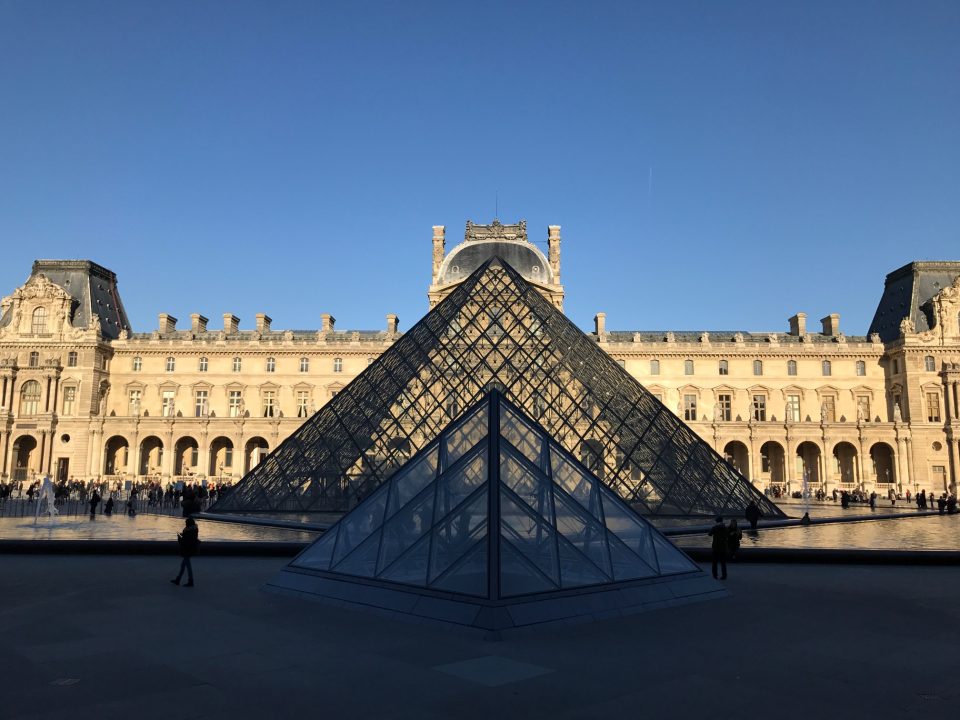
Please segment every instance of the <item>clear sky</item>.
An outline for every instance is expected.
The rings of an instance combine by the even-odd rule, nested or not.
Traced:
[[[27,278],[33,258],[89,258],[114,270],[135,331],[154,330],[157,312],[171,312],[187,327],[191,311],[209,316],[214,329],[228,310],[252,328],[255,312],[267,312],[277,328],[316,329],[321,312],[331,312],[343,329],[380,329],[393,311],[406,329],[425,312],[431,264],[431,225],[447,225],[448,248],[461,239],[466,219],[489,223],[498,204],[502,222],[527,219],[532,240],[545,243],[547,224],[563,225],[562,265],[569,317],[586,329],[603,309],[610,329],[737,329],[786,331],[786,317],[803,310],[813,320],[837,311],[848,335],[866,332],[887,273],[914,259],[960,259],[960,1],[827,2],[391,2],[181,2],[0,0],[0,292],[7,294]]]

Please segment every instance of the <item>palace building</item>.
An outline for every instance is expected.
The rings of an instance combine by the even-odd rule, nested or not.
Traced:
[[[181,329],[176,318],[160,312],[156,330],[135,333],[122,306],[116,274],[90,261],[36,260],[27,282],[2,300],[0,316],[0,481],[27,480],[48,472],[58,480],[81,479],[236,482],[401,337],[397,315],[388,314],[382,330],[339,330],[328,313],[315,330],[276,330],[266,314],[257,314],[253,329],[240,329],[240,319],[227,311],[220,327],[208,328],[208,318],[196,312]],[[591,339],[757,487],[848,489],[955,492],[960,462],[960,262],[914,262],[888,274],[872,325],[863,336],[843,333],[837,313],[823,317],[818,328],[798,311],[784,330],[759,333],[734,330],[675,331],[609,330],[604,313],[597,313]],[[546,255],[528,239],[525,222],[506,226],[496,221],[487,226],[468,222],[463,241],[447,252],[444,226],[433,227],[433,269],[427,298],[433,309],[492,256],[504,261],[560,311],[565,294],[560,278],[560,226],[548,227]]]

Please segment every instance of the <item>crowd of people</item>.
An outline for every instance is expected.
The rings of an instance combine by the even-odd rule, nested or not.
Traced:
[[[196,483],[147,481],[133,482],[115,481],[111,482],[100,479],[85,481],[72,478],[54,484],[55,505],[60,506],[69,501],[76,501],[82,505],[89,505],[91,515],[99,510],[108,515],[113,513],[116,505],[122,503],[125,512],[132,515],[144,510],[162,513],[183,509],[185,515],[199,511],[216,500],[219,495],[231,487],[230,483]],[[22,481],[0,482],[0,502],[16,499],[25,500],[30,503],[39,497],[39,489],[43,480],[39,479],[31,482]]]

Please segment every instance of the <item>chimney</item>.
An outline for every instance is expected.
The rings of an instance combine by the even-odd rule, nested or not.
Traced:
[[[191,331],[195,334],[206,332],[208,320],[209,319],[197,313],[193,313],[191,316]]]
[[[321,332],[325,334],[334,332],[335,323],[336,321],[334,317],[328,313],[323,313],[321,316]]]
[[[548,225],[548,259],[554,278],[554,282],[560,284],[560,246],[561,238],[560,234],[561,226],[557,225]]]
[[[240,319],[231,313],[225,313],[223,316],[223,322],[224,334],[229,335],[236,334],[239,330]]]
[[[398,323],[399,319],[396,314],[386,314],[387,324],[387,331],[388,335],[395,335],[398,331]]]
[[[262,334],[270,331],[272,319],[264,313],[256,313],[256,331]]]
[[[601,340],[605,338],[606,332],[605,326],[606,314],[601,311],[594,316],[595,333]]]
[[[793,336],[802,336],[806,335],[806,313],[800,312],[788,319],[790,329],[789,334]]]
[[[433,273],[434,283],[437,280],[440,267],[444,259],[445,247],[445,225],[433,226],[433,236],[432,240],[433,246]]]
[[[838,313],[833,313],[821,319],[822,327],[822,334],[826,336],[838,336],[840,333],[839,321],[840,317]]]
[[[166,313],[161,313],[158,315],[159,323],[159,332],[164,334],[176,332],[176,328],[177,318],[174,317]]]

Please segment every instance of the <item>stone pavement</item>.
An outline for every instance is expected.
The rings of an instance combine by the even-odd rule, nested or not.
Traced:
[[[175,557],[1,555],[0,564],[0,718],[137,718],[442,718],[727,718],[742,717],[947,718],[960,712],[957,670],[960,642],[960,574],[953,568],[897,566],[732,565],[728,598],[591,624],[559,628],[494,642],[260,591],[261,585],[285,562],[279,558],[197,558],[198,586],[188,590],[168,583],[179,563]]]

